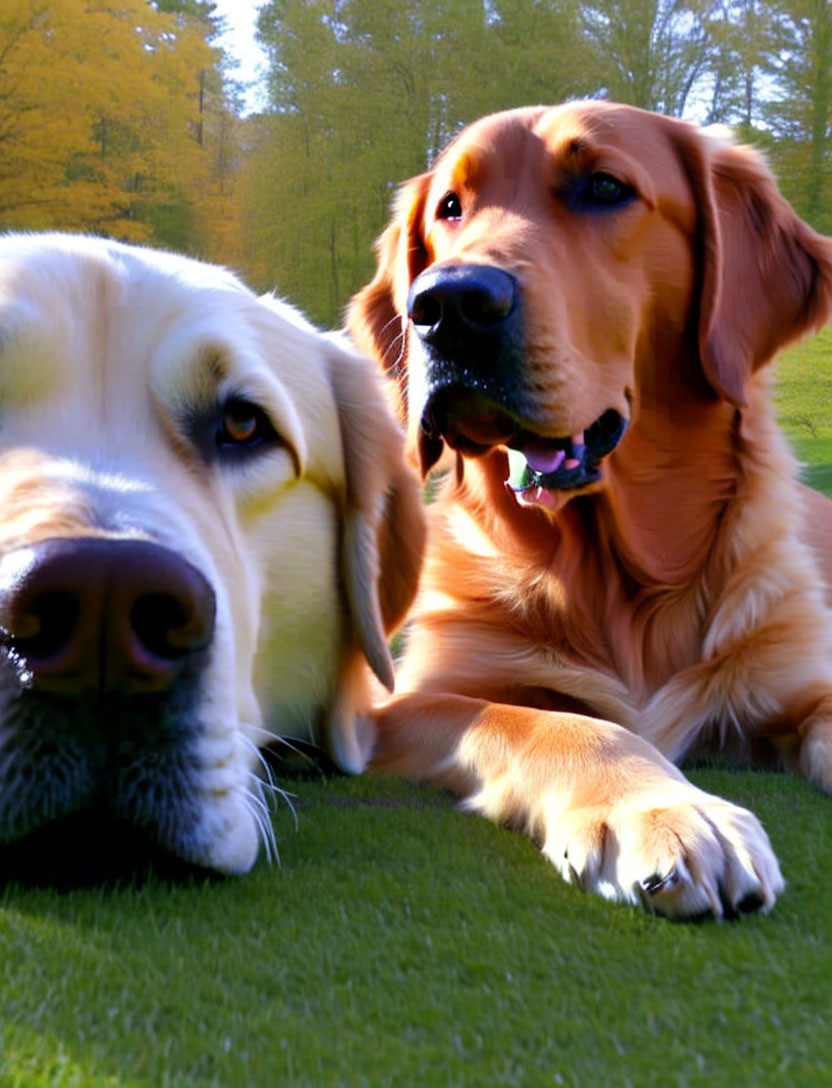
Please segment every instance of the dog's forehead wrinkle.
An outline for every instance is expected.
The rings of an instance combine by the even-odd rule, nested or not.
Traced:
[[[212,338],[207,341],[186,345],[186,350],[160,353],[159,364],[152,378],[154,398],[163,405],[175,410],[213,406],[221,400],[223,391],[237,375],[247,373],[250,369],[240,357],[240,349],[233,349],[230,345]]]
[[[540,118],[536,130],[554,158],[579,167],[584,161],[589,167],[593,160],[606,151],[632,156],[637,162],[646,150],[644,142],[649,142],[649,132],[643,126],[633,129],[632,112],[611,103],[581,100],[545,111]]]

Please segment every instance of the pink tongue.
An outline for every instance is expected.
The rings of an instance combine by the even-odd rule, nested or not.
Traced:
[[[533,470],[543,474],[555,472],[561,465],[565,457],[565,451],[561,449],[527,448],[523,452],[528,464]]]
[[[557,471],[563,463],[566,456],[565,450],[555,447],[544,439],[537,439],[531,438],[526,444],[522,451],[530,468],[537,472],[545,474]],[[573,452],[577,452],[576,447],[584,447],[584,437],[583,432],[578,432],[571,436]],[[571,457],[566,467],[576,467],[580,462],[573,457]]]

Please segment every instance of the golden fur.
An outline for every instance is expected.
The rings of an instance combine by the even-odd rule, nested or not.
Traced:
[[[378,273],[353,301],[349,324],[356,341],[399,378],[399,411],[407,426],[411,456],[427,470],[441,450],[425,419],[432,351],[407,316],[423,275],[481,266],[509,273],[516,282],[523,321],[522,384],[526,414],[494,408],[495,396],[457,387],[443,437],[450,471],[430,512],[428,558],[395,697],[377,711],[377,763],[453,787],[479,812],[528,828],[565,877],[610,897],[642,902],[668,915],[732,912],[754,900],[770,908],[784,884],[767,838],[753,815],[693,787],[671,763],[706,747],[794,768],[828,791],[832,790],[832,616],[826,604],[832,504],[798,484],[795,462],[773,419],[767,364],[780,347],[826,322],[832,302],[832,245],[794,216],[758,155],[682,122],[611,103],[582,102],[493,114],[460,133],[429,172],[402,186],[391,224],[378,243]],[[623,440],[600,464],[600,478],[574,490],[509,491],[506,442],[514,425],[547,441],[580,434],[609,409],[630,421]],[[478,358],[454,359],[462,374],[477,373]],[[626,187],[604,207],[610,176]]]
[[[257,777],[257,748],[275,734],[313,738],[349,771],[364,765],[362,712],[369,701],[366,660],[385,684],[393,684],[385,634],[403,617],[415,591],[423,538],[421,497],[416,476],[405,464],[400,432],[385,402],[375,367],[342,339],[321,334],[286,305],[270,297],[257,298],[227,271],[184,258],[98,239],[61,235],[10,235],[0,241],[0,642],[0,841],[9,841],[94,803],[143,829],[163,849],[222,872],[246,871],[271,833]],[[213,636],[206,655],[195,657],[187,685],[177,680],[156,696],[110,689],[93,671],[89,683],[102,685],[100,712],[90,720],[89,695],[49,653],[31,669],[19,603],[34,557],[70,555],[93,539],[112,547],[142,541],[165,567],[199,571],[216,603]],[[220,449],[215,437],[230,397],[261,408],[275,434],[257,450]],[[154,750],[154,736],[162,729],[168,749]],[[151,654],[150,671],[168,668]],[[71,695],[53,694],[59,684],[73,688]]]

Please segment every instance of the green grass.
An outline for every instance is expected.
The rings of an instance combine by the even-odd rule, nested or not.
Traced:
[[[828,896],[832,883],[832,856],[828,850],[829,802],[804,783],[782,775],[699,770],[695,782],[754,808],[768,825],[790,886],[774,913],[733,924],[673,924],[581,894],[555,878],[530,841],[455,811],[445,797],[380,776],[298,783],[300,830],[295,834],[285,811],[280,818],[282,869],[261,868],[242,880],[170,888],[153,883],[138,891],[52,893],[14,889],[5,892],[0,917],[4,1027],[0,1082],[4,1085],[554,1085],[810,1084],[832,1067]]]
[[[804,478],[813,487],[832,495],[832,328],[823,330],[820,335],[785,354],[778,363],[776,389],[776,397],[781,423],[805,467]]]
[[[284,806],[276,815],[282,867],[260,867],[243,879],[64,893],[11,886],[0,894],[0,1075],[1,1088],[60,1086],[420,1086],[654,1085],[671,1086],[815,1085],[832,1082],[832,947],[828,903],[832,897],[831,802],[795,776],[701,768],[690,773],[696,784],[754,809],[768,829],[789,885],[771,916],[748,916],[738,923],[674,924],[582,894],[558,880],[529,840],[461,813],[446,796],[378,775],[284,783],[298,795],[298,831]],[[832,486],[832,335],[796,350],[780,368],[779,407],[813,483]]]

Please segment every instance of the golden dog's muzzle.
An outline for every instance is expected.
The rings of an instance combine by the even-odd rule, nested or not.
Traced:
[[[461,264],[432,267],[415,279],[408,298],[408,315],[424,351],[426,375],[424,404],[412,406],[420,421],[420,459],[425,473],[440,457],[443,441],[466,456],[481,456],[500,444],[509,447],[511,468],[507,486],[528,502],[541,491],[575,491],[600,481],[600,462],[618,446],[628,423],[615,408],[606,410],[590,426],[569,435],[553,435],[528,378],[524,310],[521,286],[512,274],[493,265]]]

